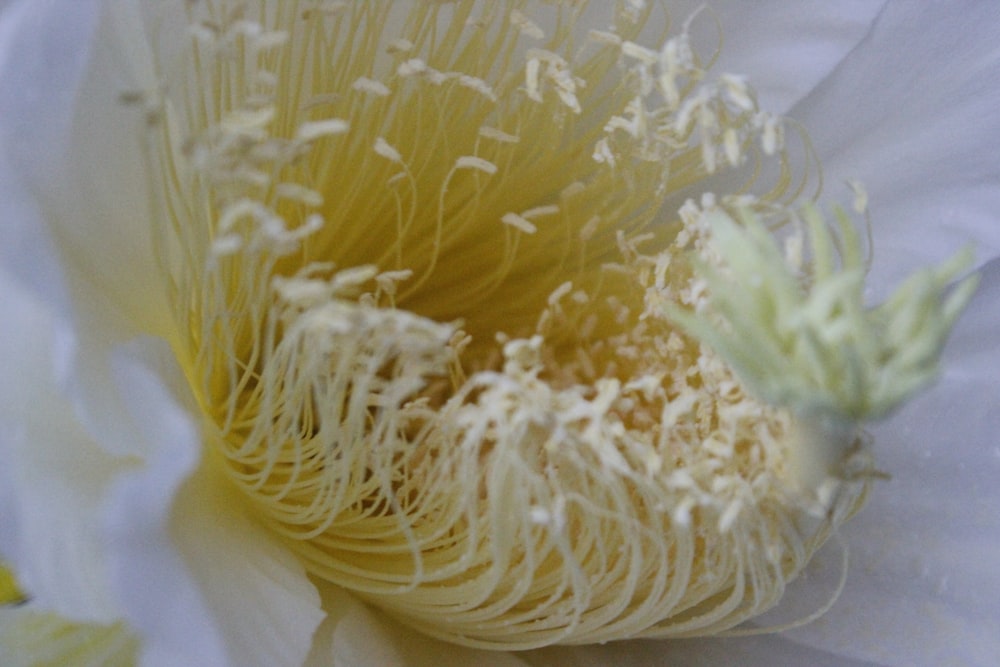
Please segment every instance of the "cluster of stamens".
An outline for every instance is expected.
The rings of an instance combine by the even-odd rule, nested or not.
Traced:
[[[962,260],[920,276],[878,311],[861,303],[865,261],[852,222],[829,226],[814,208],[791,205],[810,181],[809,163],[793,169],[781,120],[762,111],[743,77],[711,74],[683,27],[652,49],[642,36],[654,10],[637,0],[621,3],[604,29],[578,30],[587,8],[579,2],[370,2],[193,0],[185,3],[190,48],[157,50],[160,86],[125,101],[146,103],[151,177],[158,196],[153,235],[179,332],[174,347],[204,418],[205,465],[217,466],[316,579],[339,585],[428,634],[472,646],[517,649],[638,637],[677,637],[722,633],[772,607],[822,543],[860,506],[871,467],[857,430],[862,419],[883,414],[931,378],[942,339],[970,294],[969,283],[938,307]],[[722,170],[743,179],[739,192],[709,194]]]

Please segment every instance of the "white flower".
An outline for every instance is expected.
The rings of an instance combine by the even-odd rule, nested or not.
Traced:
[[[322,521],[283,499],[303,476],[255,459],[254,442],[272,455],[274,434],[311,430],[274,406],[299,401],[296,415],[312,414],[315,396],[335,396],[347,403],[362,391],[334,393],[307,365],[350,343],[375,369],[358,380],[382,384],[373,397],[412,396],[410,368],[451,368],[446,327],[400,311],[366,310],[339,299],[372,277],[365,269],[339,272],[330,284],[301,274],[276,284],[271,311],[255,311],[270,285],[243,282],[246,276],[285,273],[322,224],[315,216],[287,228],[288,210],[319,210],[342,192],[273,176],[293,174],[300,148],[355,135],[372,139],[367,167],[402,185],[388,211],[405,211],[415,172],[441,167],[414,161],[420,137],[440,135],[439,117],[423,118],[417,132],[370,135],[351,127],[373,116],[324,116],[344,100],[301,99],[306,121],[275,133],[294,141],[273,142],[268,92],[283,75],[270,52],[285,48],[289,34],[263,31],[250,13],[220,11],[233,3],[183,3],[198,18],[191,27],[177,3],[20,0],[0,5],[0,195],[3,211],[0,419],[0,548],[32,601],[1,614],[0,646],[36,651],[35,658],[96,664],[140,654],[143,664],[278,665],[333,664],[422,664],[446,655],[452,664],[597,663],[739,656],[743,662],[935,664],[950,661],[984,664],[997,654],[996,511],[997,491],[987,483],[1000,465],[1000,454],[990,439],[989,400],[997,395],[989,341],[1000,275],[987,263],[983,288],[953,342],[942,385],[876,429],[876,457],[895,479],[874,485],[874,502],[846,532],[854,562],[840,603],[820,622],[780,637],[544,650],[515,655],[452,647],[399,629],[323,579],[347,585],[387,606],[364,559],[329,556],[343,545],[314,548],[298,539],[303,529],[347,541],[350,532],[325,533]],[[761,83],[762,98],[806,125],[831,180],[860,177],[871,194],[876,261],[870,284],[880,292],[916,267],[941,259],[969,240],[977,241],[980,260],[994,262],[1000,237],[991,223],[997,197],[995,90],[997,48],[990,36],[997,11],[969,2],[956,14],[890,2],[865,33],[877,7],[868,3],[824,13],[822,50],[784,2],[757,8],[723,8],[718,19],[741,62],[720,64]],[[571,117],[587,104],[589,92],[562,55],[536,50],[525,55],[523,95]],[[568,401],[562,429],[606,422],[570,411],[615,400],[617,386],[603,382],[582,402],[529,382],[541,351],[533,339],[508,341],[506,375],[537,389],[536,400]],[[613,171],[633,143],[639,157],[661,160],[665,148],[646,133],[643,99],[608,121],[607,142],[594,134],[594,158]],[[398,79],[496,102],[495,82],[406,55],[413,43],[394,42]],[[410,280],[440,282],[437,292],[476,294],[479,284],[456,284],[388,263],[369,299],[385,304]],[[565,200],[498,214],[511,242],[526,245]],[[820,581],[835,566],[815,571],[772,622],[809,614],[837,586]],[[718,152],[698,149],[704,165],[738,162],[742,150],[701,104],[689,107],[708,136],[718,129]],[[217,89],[188,73],[210,73],[241,49],[251,49],[246,88]],[[504,163],[463,153],[439,175],[441,211],[452,178],[490,178]],[[292,21],[318,11],[335,23],[344,3],[272,3]],[[374,110],[391,88],[365,71],[350,88]],[[527,516],[557,533],[566,501],[556,497]],[[544,30],[525,13],[511,12],[509,20],[530,42]],[[387,328],[409,337],[404,352],[376,352]],[[171,223],[199,219],[206,204],[219,213],[211,226],[173,231]],[[291,460],[302,469],[319,460],[319,481],[335,459],[320,450]],[[516,141],[517,127],[487,127],[481,137],[502,146]],[[514,396],[500,385],[471,383],[467,400],[497,390],[496,405]],[[561,317],[560,297],[587,295],[558,287],[541,309]],[[336,243],[383,248],[347,227]],[[423,301],[412,308],[446,322],[455,313]],[[279,344],[238,348],[241,335],[258,340],[280,330]],[[623,466],[618,451],[598,447],[596,456],[611,469]],[[740,505],[718,507],[718,524],[737,521]],[[641,62],[651,53],[626,43],[621,59]],[[727,78],[733,109],[741,108],[742,82]],[[250,314],[251,333],[228,318],[232,308]],[[479,428],[478,415],[455,408],[464,429]],[[368,339],[335,338],[348,321]],[[648,83],[671,103],[672,80]],[[405,603],[430,614],[419,588]],[[355,413],[364,426],[380,405],[368,404]],[[401,589],[417,577],[401,560]],[[337,452],[349,453],[351,440],[337,435]],[[200,69],[190,69],[192,33]],[[288,155],[288,170],[267,171]],[[835,400],[834,414],[856,417]],[[929,620],[913,617],[914,599]],[[316,493],[320,510],[334,502]],[[387,243],[388,257],[406,252]],[[290,77],[306,82],[315,70]]]

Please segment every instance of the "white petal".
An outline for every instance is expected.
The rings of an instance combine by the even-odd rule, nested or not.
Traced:
[[[0,368],[4,369],[0,385],[0,457],[3,461],[4,503],[0,523],[0,543],[37,608],[56,612],[73,620],[111,623],[119,614],[107,581],[104,568],[106,549],[98,520],[108,481],[124,467],[89,438],[72,417],[72,409],[54,385],[51,355],[54,318],[29,292],[18,287],[7,275],[0,271]]]
[[[870,34],[826,82],[791,112],[807,127],[823,162],[828,183],[835,186],[849,178],[860,179],[869,192],[875,244],[875,263],[871,279],[874,291],[880,294],[914,268],[942,259],[970,240],[976,242],[981,261],[1000,255],[1000,227],[995,220],[1000,207],[997,156],[1000,152],[1000,86],[1000,42],[997,38],[1000,5],[969,0],[945,3],[890,2]]]
[[[4,178],[4,190],[12,190],[16,201],[30,202],[35,216],[25,220],[15,212],[12,243],[19,253],[44,259],[38,263],[12,258],[28,283],[41,288],[52,281],[52,249],[75,298],[73,307],[100,311],[99,321],[124,316],[136,326],[157,334],[165,334],[165,295],[152,248],[147,172],[141,148],[144,117],[142,110],[122,103],[123,93],[153,89],[149,68],[140,64],[151,59],[137,2],[80,0],[21,1],[5,8],[0,25],[0,154],[7,165],[17,165],[16,179]]]
[[[0,108],[3,112],[1,133],[7,149],[23,159],[18,161],[20,167],[38,177],[39,170],[58,160],[72,122],[72,111],[80,79],[84,76],[90,38],[98,23],[99,3],[89,0],[66,2],[20,0],[3,9],[0,31],[4,39],[0,46]]]
[[[202,657],[210,664],[225,664],[221,639],[213,620],[205,609],[200,593],[170,536],[171,511],[181,486],[197,465],[200,454],[200,439],[189,418],[155,375],[159,350],[156,342],[144,340],[116,354],[114,376],[121,394],[121,409],[114,416],[127,429],[132,429],[137,442],[134,448],[136,465],[127,473],[119,476],[109,490],[104,525],[109,554],[107,568],[129,624],[143,639],[144,665],[178,664],[178,659]],[[185,641],[178,641],[176,634],[184,631]]]
[[[209,608],[222,632],[233,667],[299,667],[310,649],[313,634],[323,617],[319,595],[301,565],[275,537],[241,511],[242,501],[221,477],[199,476],[186,488],[173,520],[173,532],[180,549],[197,579]]]
[[[201,435],[168,389],[171,373],[163,345],[146,339],[115,356],[115,374],[129,417],[148,442],[134,450],[145,453],[145,466],[117,482],[108,508],[108,534],[110,566],[128,621],[142,635],[145,667],[191,664],[231,665],[242,667],[290,667],[300,665],[309,649],[312,634],[322,617],[318,595],[298,561],[269,534],[243,513],[243,501],[221,475],[204,463],[191,479],[187,478],[202,456]]]
[[[0,158],[0,193],[5,204],[5,239],[0,256],[4,268],[34,290],[62,317],[73,317],[72,333],[62,343],[55,370],[70,393],[82,426],[102,447],[120,454],[130,446],[129,435],[116,416],[122,413],[109,373],[108,349],[141,332],[168,335],[165,283],[151,254],[138,121],[139,113],[120,104],[118,96],[136,82],[145,47],[137,3],[117,0],[101,10],[98,3],[85,0],[34,2],[14,2],[0,18]],[[135,43],[124,44],[125,26],[137,24]]]
[[[437,667],[441,665],[474,665],[478,667],[527,667],[527,663],[515,654],[504,652],[477,650],[449,644],[423,636],[385,617],[336,587],[323,585],[323,605],[329,615],[317,632],[314,647],[304,667]]]
[[[227,495],[224,480],[199,478],[184,483],[202,453],[200,435],[168,389],[176,372],[165,366],[165,345],[148,341],[115,351],[111,376],[120,410],[112,416],[132,440],[127,459],[110,454],[86,436],[51,379],[52,364],[49,352],[53,318],[24,290],[7,280],[0,283],[4,307],[0,325],[0,362],[6,373],[0,387],[0,449],[4,456],[4,513],[0,520],[0,538],[36,608],[53,611],[74,620],[110,623],[123,616],[144,639],[144,666],[187,664],[286,666],[301,664],[309,648],[312,632],[321,619],[318,597],[299,564],[264,531],[239,512],[240,499]]]
[[[52,157],[58,150],[56,138],[65,134],[70,121],[67,112],[71,102],[68,96],[57,97],[58,105],[35,105],[38,72],[22,66],[27,56],[20,49],[20,35],[32,29],[40,38],[46,33],[38,18],[37,3],[23,0],[6,4],[0,14],[0,201],[4,202],[4,243],[0,244],[0,258],[6,271],[29,284],[53,303],[58,302],[65,308],[67,302],[63,289],[62,272],[50,237],[45,229],[44,214],[24,175],[25,146],[34,143],[39,154]],[[69,53],[52,48],[50,80],[57,91],[68,91],[81,74],[71,39],[59,33],[59,26],[53,26],[52,31]],[[82,2],[67,11],[67,20],[84,27],[95,23],[96,13],[89,3]]]
[[[717,16],[723,39],[716,71],[745,75],[758,93],[762,108],[773,113],[783,113],[828,75],[867,33],[885,0],[840,0],[836,2],[821,0],[801,0],[791,3],[786,0],[757,0],[753,2],[706,2],[702,0],[679,0],[667,4],[672,18],[678,25],[703,5],[709,8],[691,25],[695,46],[713,47],[718,44],[718,30],[712,16]]]

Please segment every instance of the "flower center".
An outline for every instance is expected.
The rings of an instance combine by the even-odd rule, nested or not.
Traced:
[[[207,447],[262,518],[287,539],[314,576],[348,588],[427,633],[473,645],[506,648],[646,635],[677,636],[722,631],[770,606],[820,543],[859,503],[860,485],[843,484],[820,519],[810,518],[788,478],[793,414],[750,399],[726,362],[675,326],[699,332],[676,308],[703,308],[708,291],[698,262],[717,259],[703,210],[682,203],[719,169],[751,165],[781,150],[781,125],[758,109],[751,92],[739,77],[708,78],[683,33],[656,50],[635,43],[649,14],[627,3],[608,30],[575,35],[580,5],[562,2],[548,8],[547,33],[515,3],[276,3],[260,17],[240,3],[188,3],[194,43],[161,109],[159,163],[165,195],[161,251],[169,259],[188,375],[205,411]],[[765,216],[793,188],[784,171],[773,193],[738,200]]]

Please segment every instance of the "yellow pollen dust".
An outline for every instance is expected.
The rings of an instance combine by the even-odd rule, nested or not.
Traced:
[[[715,243],[711,219],[745,210],[776,226],[796,218],[787,205],[807,179],[792,181],[780,121],[761,111],[741,77],[710,74],[681,27],[646,47],[651,10],[634,1],[594,22],[582,2],[365,2],[200,0],[187,3],[191,47],[178,62],[163,63],[164,94],[150,97],[163,216],[156,221],[181,333],[179,354],[203,410],[207,458],[223,467],[259,516],[284,537],[314,577],[340,585],[427,634],[474,646],[513,649],[644,636],[688,636],[721,633],[771,607],[824,540],[861,504],[866,466],[852,415],[830,445],[838,453],[820,473],[829,493],[803,487],[789,450],[811,445],[792,401],[774,407],[751,397],[727,360],[700,342],[700,326],[683,311],[723,321],[734,312],[713,313],[703,263],[725,273],[739,268]],[[745,189],[765,162],[777,165],[774,188],[761,196],[704,197],[705,181],[724,169],[746,174]],[[857,477],[839,474],[850,452],[862,457]],[[580,30],[583,16],[603,30]]]

